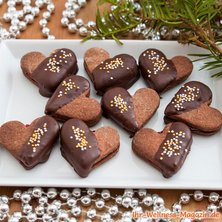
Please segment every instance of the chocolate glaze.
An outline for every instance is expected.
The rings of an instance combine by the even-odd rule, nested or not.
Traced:
[[[53,93],[62,80],[66,77],[74,74],[78,71],[77,60],[75,55],[74,52],[69,49],[61,48],[63,49],[59,49],[54,52],[48,57],[42,61],[34,71],[32,75],[32,79],[38,84],[40,94],[46,97],[50,97]]]
[[[47,161],[54,145],[58,138],[59,132],[59,125],[55,119],[49,116],[44,116],[40,118],[39,118],[28,141],[22,146],[20,151],[18,157],[19,162],[23,165],[25,169],[30,169],[37,165],[39,163],[41,163]],[[36,139],[35,135],[38,135],[39,137],[40,138]]]
[[[190,149],[192,142],[192,135],[190,130],[188,126],[183,123],[179,122],[174,122],[170,127],[165,139],[164,140],[160,146],[154,158],[157,163],[158,167],[161,171],[164,177],[168,178],[175,174],[182,166],[190,150]]]
[[[189,111],[197,108],[202,104],[206,102],[211,102],[212,97],[212,93],[209,87],[202,83],[197,81],[191,81],[183,85],[178,92],[175,95],[171,101],[167,106],[165,110],[165,116],[169,117],[172,115],[177,115],[183,112],[187,112]]]
[[[127,54],[121,54],[106,60],[95,68],[92,73],[92,78],[96,91],[101,95],[109,89],[113,87],[122,87],[126,89],[130,88],[139,77],[139,73],[137,63],[135,59],[131,56]]]
[[[95,135],[90,131],[88,127],[83,121],[76,119],[71,119],[64,123],[64,124],[61,130],[61,152],[63,156],[71,165],[79,176],[83,177],[87,177],[90,172],[91,171],[96,160],[97,159],[98,159],[100,155],[100,151]],[[86,145],[85,145],[82,150],[81,147],[78,147],[78,144],[81,144],[81,140],[76,140],[76,137],[73,131],[73,126],[75,130],[83,130],[81,138],[85,136]]]
[[[116,87],[107,91],[103,96],[101,101],[101,105],[105,116],[109,117],[119,124],[120,126],[130,132],[135,133],[138,129],[138,125],[135,118],[134,107],[131,95],[130,95],[126,89],[118,87]],[[124,104],[125,102],[125,106],[128,109],[121,112],[122,103],[118,103],[119,100],[122,100]],[[115,102],[115,96],[117,99],[116,104],[112,102]],[[119,94],[120,96],[118,100],[118,98]]]
[[[176,68],[174,64],[171,60],[168,60],[164,54],[160,51],[156,49],[148,49],[141,53],[141,54],[139,58],[139,67],[142,75],[145,81],[149,87],[160,93],[167,89],[168,85],[172,83],[176,78],[177,72],[176,73]]]
[[[52,96],[48,101],[45,108],[45,113],[49,115],[54,113],[59,109],[65,105],[71,102],[76,98],[83,94],[88,92],[90,89],[90,85],[87,79],[83,78],[85,77],[77,76],[73,75],[73,76],[68,77],[62,81]]]

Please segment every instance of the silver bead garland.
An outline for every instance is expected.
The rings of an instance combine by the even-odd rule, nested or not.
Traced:
[[[75,188],[71,190],[64,189],[59,192],[54,188],[50,188],[45,192],[41,187],[34,187],[33,189],[29,189],[26,191],[15,190],[11,198],[4,195],[0,196],[0,221],[6,220],[9,222],[18,222],[25,218],[29,222],[34,222],[38,221],[47,222],[76,222],[81,217],[85,217],[84,222],[91,222],[94,220],[104,222],[111,222],[115,221],[122,222],[150,222],[155,221],[170,222],[172,218],[153,218],[149,216],[137,217],[134,215],[139,215],[146,212],[163,213],[175,213],[179,214],[182,210],[183,205],[187,205],[191,199],[198,202],[204,199],[210,201],[205,211],[197,211],[194,213],[203,213],[201,212],[211,213],[216,212],[222,209],[222,198],[218,193],[213,192],[208,195],[204,195],[200,190],[190,194],[184,193],[180,194],[179,201],[172,205],[172,210],[165,208],[164,199],[157,195],[148,193],[147,190],[139,190],[127,189],[123,191],[122,195],[112,196],[109,190],[105,189],[100,192],[93,188],[83,189]],[[10,212],[10,201],[16,201],[21,203],[21,212]],[[184,217],[179,221],[184,222],[200,221],[204,218],[186,218]]]

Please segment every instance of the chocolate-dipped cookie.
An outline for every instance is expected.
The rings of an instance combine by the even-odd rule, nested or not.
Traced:
[[[129,132],[133,134],[145,125],[154,114],[159,106],[160,100],[159,96],[154,90],[147,88],[142,88],[136,91],[136,93],[132,97],[126,89],[118,87],[109,90],[103,95],[101,103],[103,111],[105,116],[111,118],[123,128]]]
[[[161,93],[177,85],[183,81],[187,79],[192,72],[193,68],[192,62],[188,58],[184,56],[176,56],[169,60],[166,57],[162,52],[156,49],[148,49],[141,53],[139,60],[139,67],[142,75],[145,81],[149,87],[155,90],[159,93]]]
[[[190,150],[192,142],[192,135],[190,130],[188,126],[183,123],[179,122],[174,122],[176,123],[171,123],[166,126],[162,132],[157,132],[152,129],[144,128],[137,132],[134,137],[132,143],[132,149],[139,157],[148,162],[162,173],[164,177],[168,178],[172,176],[179,171],[183,164]]]
[[[94,47],[87,50],[84,55],[84,67],[88,75],[93,82],[93,80],[92,73],[95,68],[103,62],[110,57],[109,53],[105,50],[101,48],[97,47]]]
[[[171,101],[167,106],[165,110],[165,115],[164,119],[166,123],[174,121],[180,121],[185,123],[191,128],[192,132],[199,134],[206,135],[211,135],[217,132],[221,128],[222,124],[222,115],[220,111],[216,109],[209,106],[212,100],[212,93],[209,87],[202,83],[197,81],[191,81],[182,86],[181,88],[175,95]]]
[[[49,116],[44,116],[35,120],[29,125],[25,125],[18,121],[11,121],[7,122],[0,127],[0,144],[10,152],[20,163],[25,169],[30,169],[37,165],[37,164],[42,163],[47,161],[49,157],[54,144],[57,141],[59,133],[59,126],[56,120]]]
[[[74,169],[79,176],[83,177],[87,177],[91,170],[100,165],[106,161],[111,158],[118,152],[120,143],[120,139],[117,131],[110,127],[103,127],[98,129],[92,132],[88,127],[83,121],[76,119],[71,119],[65,122],[61,130],[61,152],[63,156],[70,164]]]
[[[99,102],[94,99],[88,98],[90,94],[90,85],[88,80],[83,77],[74,75],[69,77],[63,80],[47,103],[45,109],[45,113],[52,116],[58,120],[65,121],[71,118],[75,118],[83,120],[87,125],[91,126],[95,124],[100,120],[102,113],[101,106]]]
[[[45,59],[41,60],[43,57],[37,52],[24,55],[21,60],[21,67],[25,76],[32,80],[39,88],[40,94],[46,97],[50,97],[61,82],[64,79],[68,76],[75,74],[78,70],[77,61],[75,54],[72,50],[64,48],[58,49],[52,53],[47,57]],[[37,60],[34,59],[37,58]]]
[[[113,87],[121,87],[127,89],[131,87],[138,79],[139,77],[139,73],[137,63],[135,59],[131,56],[127,54],[121,54],[109,59],[108,59],[104,61],[93,70],[92,75],[92,79],[94,86],[95,89],[99,95],[101,95],[107,91],[109,89]]]

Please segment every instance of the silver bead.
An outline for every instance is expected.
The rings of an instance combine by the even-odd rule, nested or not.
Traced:
[[[51,4],[47,5],[47,10],[51,13],[53,13],[55,10],[55,5],[53,3],[49,3]]]
[[[90,21],[87,23],[87,27],[90,29],[92,29],[96,27],[96,23],[94,21]]]
[[[219,205],[217,205],[221,208],[219,209],[222,209],[222,200],[220,200],[219,203]]]
[[[188,218],[182,218],[180,222],[192,222],[192,219]]]
[[[124,192],[123,196],[127,196],[132,198],[134,194],[134,193],[133,189],[125,189]]]
[[[31,13],[32,9],[33,8],[29,5],[25,5],[23,8],[24,15],[25,14]]]
[[[146,196],[147,192],[145,189],[139,189],[138,193],[139,197],[141,197],[142,198]]]
[[[24,15],[23,10],[18,10],[16,13],[18,18],[20,19],[23,18]]]
[[[68,190],[64,189],[60,192],[60,198],[63,200],[67,200],[69,198],[70,194],[70,192]]]
[[[27,215],[27,218],[29,222],[35,222],[37,219],[37,215],[35,213],[31,213]]]
[[[6,12],[6,13],[3,14],[3,19],[5,22],[9,22],[11,19],[11,14]]]
[[[31,195],[29,193],[25,192],[21,195],[21,201],[26,204],[27,203],[29,203],[31,199]]]
[[[21,21],[22,22],[19,22],[18,26],[20,31],[24,31],[25,30],[27,26],[25,22]]]
[[[38,201],[39,203],[39,204],[43,205],[48,203],[48,198],[45,196],[41,196]]]
[[[81,199],[81,204],[82,202],[83,206],[87,206],[91,205],[91,198],[88,196],[83,196]]]
[[[20,20],[16,18],[13,18],[11,21],[11,25],[13,26],[17,26],[20,22]]]
[[[36,0],[35,4],[38,8],[42,8],[44,4],[44,1],[42,0]]]
[[[47,192],[47,197],[50,199],[54,199],[57,195],[57,190],[54,188],[49,188]]]
[[[11,216],[8,218],[8,222],[19,222],[19,219],[15,217]]]
[[[35,213],[39,216],[40,216],[44,215],[45,211],[45,208],[44,207],[40,205],[41,206],[37,206],[35,209]]]
[[[82,27],[79,28],[79,32],[80,36],[84,36],[83,37],[87,36],[88,32],[87,28],[82,26]]]
[[[96,189],[92,188],[88,188],[87,190],[87,194],[92,197],[94,197],[96,194]]]
[[[178,29],[173,29],[172,32],[172,36],[175,37],[175,38],[179,36],[180,32],[180,30]]]
[[[73,217],[69,219],[69,222],[77,222],[76,218],[73,218]]]
[[[190,201],[190,196],[186,193],[182,193],[180,196],[180,200],[182,204],[188,204]]]
[[[42,30],[43,36],[47,37],[50,33],[50,29],[48,27],[44,27]]]
[[[78,3],[80,7],[82,7],[86,6],[87,3],[86,0],[78,0]]]
[[[77,202],[76,198],[72,197],[69,197],[67,200],[67,205],[70,207],[72,207],[76,205],[77,203]]]
[[[133,208],[139,205],[139,199],[137,198],[132,198],[131,205],[130,203],[131,208]]]
[[[22,192],[21,190],[15,190],[13,194],[13,199],[18,200],[20,200]]]
[[[63,18],[64,17],[68,17],[69,11],[70,10],[64,10],[62,13]]]
[[[24,21],[28,24],[32,24],[34,20],[34,16],[32,14],[29,14],[25,15]]]
[[[0,213],[4,214],[8,213],[9,209],[9,207],[7,203],[0,203]]]
[[[75,22],[78,28],[79,27],[80,27],[84,25],[84,24],[83,20],[79,18],[80,19],[76,19]]]
[[[141,7],[139,3],[135,2],[134,5],[134,9],[137,13],[138,12],[141,10]]]
[[[182,206],[178,203],[174,203],[172,207],[173,211],[173,212],[177,213],[181,212],[182,208]]]
[[[77,188],[75,188],[74,190],[73,188],[72,195],[77,198],[81,196],[81,189]]]
[[[120,196],[118,196],[115,198],[115,202],[119,205],[123,204],[122,203],[122,196],[118,195]]]
[[[211,192],[209,196],[209,202],[214,203],[215,203],[219,200],[219,196],[220,197],[218,193],[214,192]]]
[[[207,210],[207,211],[212,212],[216,212],[217,210],[217,206],[214,204],[212,203],[208,205]]]
[[[14,212],[12,215],[12,216],[17,218],[20,219],[22,218],[22,213],[20,212]]]
[[[101,196],[104,200],[109,200],[111,196],[110,193],[110,191],[106,189],[104,189],[103,191],[102,189]]]
[[[50,215],[52,215],[57,214],[58,210],[57,206],[54,204],[50,204],[52,205],[48,205],[47,209],[47,213]]]
[[[32,195],[36,198],[40,198],[42,196],[43,192],[42,188],[38,187],[34,187],[32,193]]]
[[[75,18],[76,16],[76,14],[74,10],[67,10],[67,17],[70,18]]]
[[[60,209],[62,204],[60,200],[55,200],[51,203],[55,205],[56,205],[57,208]]]
[[[63,27],[67,27],[69,24],[69,19],[67,17],[63,17],[61,20],[61,23]],[[73,22],[72,24],[74,24],[76,26]]]
[[[117,205],[113,205],[109,207],[108,211],[110,215],[115,216],[118,214],[119,210]]]
[[[73,3],[69,2],[66,2],[65,5],[66,10],[67,9],[71,9],[72,11],[73,7]]]
[[[8,0],[7,4],[9,8],[10,7],[14,7],[16,4],[17,3],[13,0]]]
[[[18,30],[19,32],[19,27],[16,25],[12,25],[14,26],[10,26],[9,29],[10,32],[15,34]]]
[[[92,220],[88,218],[86,219],[84,219],[83,222],[92,222]]]
[[[75,12],[79,12],[80,8],[81,7],[77,4],[73,4],[73,9]]]
[[[86,214],[88,218],[92,219],[96,217],[96,210],[92,208],[90,208],[87,212]]]
[[[68,212],[65,211],[65,210],[61,210],[63,211],[60,211],[57,217],[58,221],[59,222],[68,222],[69,221],[68,218],[69,217]]]
[[[40,9],[37,7],[33,7],[31,11],[32,15],[34,16],[38,16],[40,12]]]
[[[42,216],[42,221],[45,222],[51,222],[52,216],[45,214]]]
[[[104,208],[105,206],[105,201],[102,199],[97,199],[95,202],[95,204],[96,208],[100,210]]]
[[[148,195],[144,197],[142,201],[145,206],[152,206],[153,204],[153,199],[151,195]]]
[[[141,206],[138,206],[134,208],[134,212],[139,213],[143,213],[143,210]]]
[[[25,5],[30,5],[31,4],[31,0],[22,0],[22,4]]]
[[[47,20],[50,20],[51,14],[49,11],[45,11],[43,14],[43,18]]]
[[[81,206],[76,206],[71,209],[71,214],[72,212],[73,216],[78,217],[80,216],[82,211],[80,207]]]
[[[155,199],[154,200],[154,204],[153,202],[154,206],[155,206],[160,208],[164,206],[164,202],[163,198],[159,197]]]
[[[105,213],[101,215],[101,221],[104,222],[109,222],[111,218],[110,214],[106,213]]]
[[[194,194],[194,200],[197,201],[202,201],[204,197],[204,196],[202,191],[195,191]]]
[[[32,206],[30,204],[26,204],[22,206],[22,209],[23,213],[27,215],[28,214],[32,212]]]
[[[128,197],[123,197],[122,202],[122,206],[126,208],[129,208],[131,204],[132,198]]]
[[[3,4],[3,0],[0,0],[0,6]]]
[[[10,13],[15,13],[16,12],[16,8],[14,7],[8,7],[7,12]]]

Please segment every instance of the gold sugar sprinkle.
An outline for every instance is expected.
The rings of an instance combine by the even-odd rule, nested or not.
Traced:
[[[77,128],[73,126],[72,127],[72,128],[74,135],[76,141],[79,141],[79,144],[78,142],[75,148],[80,149],[83,151],[87,150],[87,148],[92,148],[88,143],[88,141],[86,139],[85,131],[79,128]],[[70,139],[73,139],[73,136],[70,136]]]
[[[195,100],[198,96],[200,92],[200,89],[194,86],[195,87],[185,86],[187,87],[182,87],[184,88],[183,93],[176,95],[172,102],[171,102],[174,106],[177,111],[179,111],[185,108],[183,107],[185,106],[183,106],[185,102],[191,102]]]
[[[104,67],[100,67],[100,69],[107,70],[107,73],[109,73],[111,69],[112,70],[117,69],[117,68],[122,67],[122,68],[124,67],[124,63],[121,58],[115,58],[115,59],[109,62],[107,62],[102,66]]]
[[[182,140],[182,138],[185,138],[186,133],[182,131],[176,132],[174,130],[170,130],[169,129],[168,134],[170,134],[174,137],[165,141],[162,148],[163,148],[163,150],[161,154],[160,160],[163,160],[165,155],[166,156],[169,157],[169,158],[173,156],[180,156],[180,149],[182,148],[181,144],[183,143]],[[186,149],[185,151],[187,152]]]
[[[64,96],[62,95],[67,95],[68,92],[74,89],[79,89],[80,87],[75,84],[75,82],[70,79],[68,81],[64,80],[62,83],[62,87],[65,89],[61,89],[63,90],[59,91],[58,98]]]
[[[47,132],[47,123],[44,123],[43,126],[43,128],[41,128],[35,129],[32,135],[29,139],[27,144],[30,145],[31,145],[32,148],[34,153],[37,151],[37,147],[41,146],[40,145],[41,139],[43,135]]]
[[[130,106],[128,106],[126,100],[125,102],[121,95],[120,93],[118,96],[114,96],[113,100],[110,101],[110,106],[113,107],[117,107],[120,111],[120,113],[123,113],[128,111],[128,108],[130,108]]]

